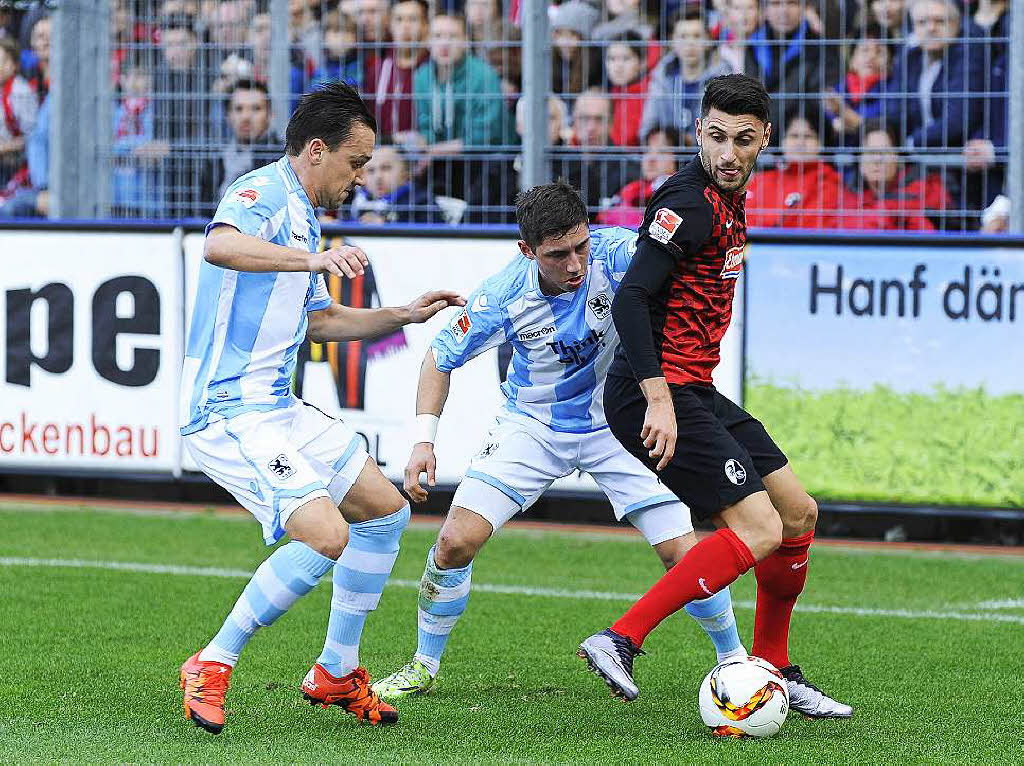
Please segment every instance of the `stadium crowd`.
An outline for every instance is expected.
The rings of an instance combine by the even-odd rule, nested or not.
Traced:
[[[549,6],[551,74],[547,137],[551,172],[580,188],[597,221],[636,225],[652,192],[694,152],[693,127],[705,79],[728,71],[762,78],[773,98],[773,147],[747,196],[748,223],[753,226],[877,230],[1006,230],[1008,201],[1003,195],[1007,153],[1009,5],[1005,0],[668,0],[663,2],[566,0]],[[357,85],[377,116],[382,147],[368,166],[368,181],[344,209],[325,213],[325,219],[378,224],[386,222],[509,223],[522,160],[522,47],[518,0],[290,0],[288,77],[292,105],[305,90],[337,78]],[[110,51],[112,133],[107,153],[112,217],[180,218],[208,216],[233,178],[278,156],[284,143],[274,131],[270,98],[271,32],[269,0],[111,0]],[[0,2],[0,216],[46,216],[48,200],[50,23],[45,2]]]

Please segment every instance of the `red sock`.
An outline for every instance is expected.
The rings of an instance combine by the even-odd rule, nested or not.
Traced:
[[[641,646],[648,634],[663,620],[693,600],[708,597],[731,583],[756,564],[748,547],[730,530],[726,528],[717,531],[697,544],[612,626],[612,630],[631,639],[637,647]]]
[[[763,658],[780,669],[789,665],[788,650],[788,638],[792,612],[798,596],[802,592],[806,580],[809,558],[808,553],[814,534],[812,530],[795,538],[782,540],[780,547],[755,567],[757,586],[756,610],[752,654]]]

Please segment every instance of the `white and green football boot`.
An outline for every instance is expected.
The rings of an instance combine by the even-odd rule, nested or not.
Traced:
[[[381,698],[392,700],[409,696],[428,693],[433,689],[435,680],[423,663],[414,659],[393,674],[380,679],[372,684],[373,691]]]

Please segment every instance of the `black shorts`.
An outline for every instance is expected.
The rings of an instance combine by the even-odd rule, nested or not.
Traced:
[[[761,478],[787,465],[787,459],[759,421],[712,387],[693,384],[681,386],[670,385],[678,428],[674,457],[658,475],[662,482],[688,506],[696,518],[705,520],[754,493],[765,489]],[[640,437],[648,404],[635,379],[609,375],[605,384],[604,403],[607,420],[613,433],[628,451],[654,471],[657,461],[649,457]]]

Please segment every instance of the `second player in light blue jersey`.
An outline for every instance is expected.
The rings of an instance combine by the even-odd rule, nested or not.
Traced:
[[[422,365],[417,395],[417,417],[422,429],[405,472],[404,487],[414,501],[422,502],[428,495],[419,478],[426,471],[428,486],[434,483],[433,431],[448,394],[450,373],[472,358],[501,343],[511,342],[513,351],[504,390],[505,406],[458,488],[436,543],[429,551],[419,593],[418,646],[412,661],[372,687],[385,699],[431,690],[449,635],[468,603],[473,559],[492,534],[515,515],[528,509],[555,480],[578,470],[590,474],[610,500],[616,519],[630,521],[645,537],[669,569],[696,543],[688,509],[636,458],[623,449],[607,427],[602,400],[604,380],[618,341],[611,315],[611,302],[635,250],[636,233],[618,228],[590,230],[585,206],[573,188],[561,182],[532,188],[517,199],[521,254],[469,296],[466,306],[435,339]],[[686,608],[712,638],[719,658],[745,653],[737,633],[728,589]]]
[[[368,673],[359,663],[360,636],[368,613],[375,609],[392,568],[410,512],[408,503],[369,457],[354,429],[296,398],[290,391],[298,347],[307,335],[318,343],[384,336],[409,322],[423,322],[447,306],[465,304],[457,294],[445,291],[427,293],[403,308],[357,309],[334,304],[327,292],[322,272],[354,277],[367,262],[358,248],[333,248],[321,253],[315,208],[336,209],[359,184],[375,144],[376,122],[353,88],[337,82],[303,97],[288,123],[286,155],[275,163],[242,176],[228,190],[209,226],[184,364],[181,425],[185,450],[208,476],[230,492],[261,523],[268,546],[287,534],[291,539],[259,566],[214,638],[185,662],[180,675],[186,717],[213,734],[223,729],[225,695],[232,669],[254,632],[276,620],[333,568],[333,596],[324,649],[302,683],[301,692],[310,703],[338,706],[372,724],[397,722],[398,713],[370,690]]]

